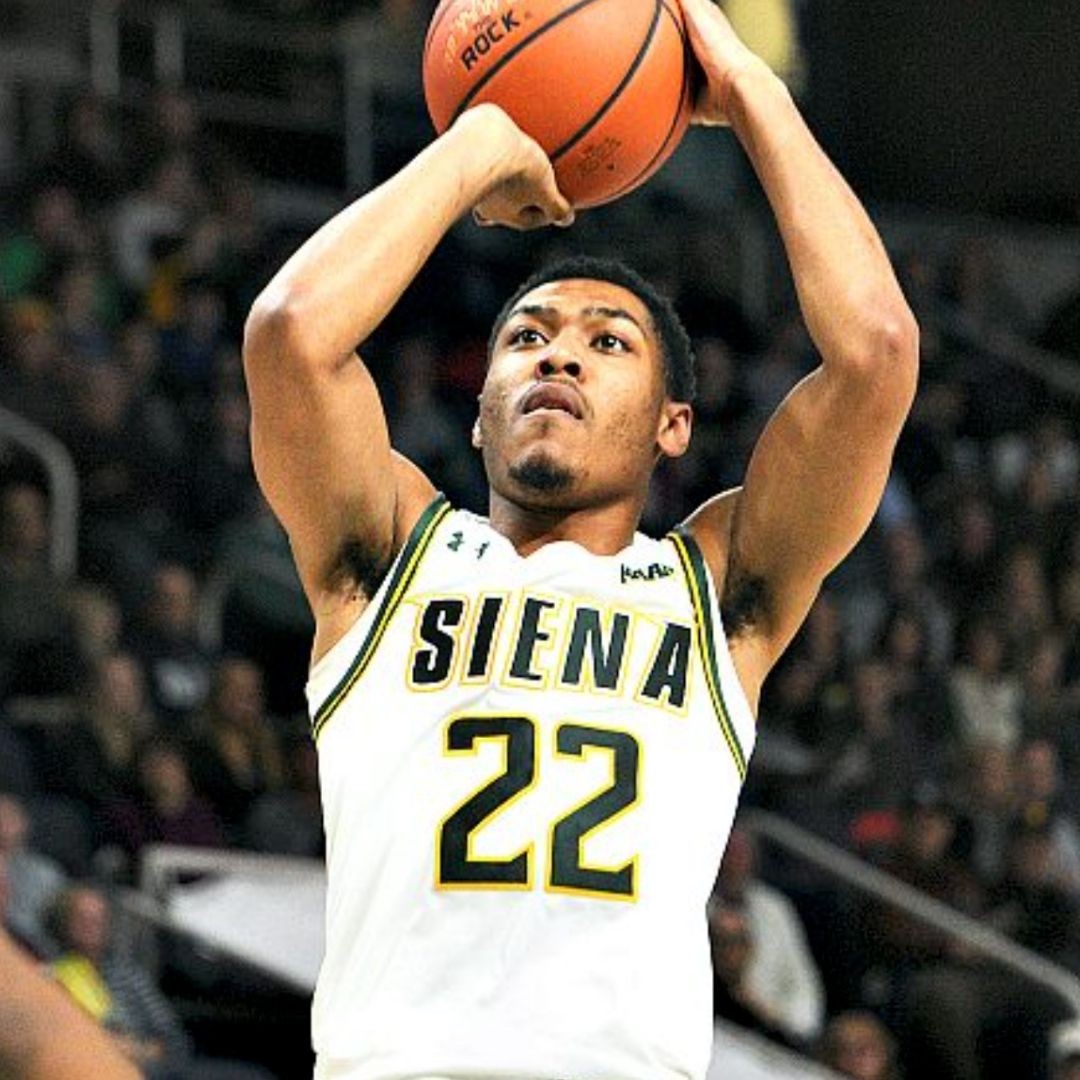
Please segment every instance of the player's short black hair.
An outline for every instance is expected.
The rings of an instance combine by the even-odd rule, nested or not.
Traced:
[[[542,268],[522,283],[504,305],[495,320],[488,343],[488,357],[493,354],[496,339],[511,312],[523,296],[542,285],[555,281],[582,279],[600,280],[625,288],[639,298],[648,310],[660,343],[665,372],[665,388],[670,400],[691,403],[696,395],[695,361],[690,338],[671,301],[657,290],[631,268],[618,260],[581,255],[557,260]]]

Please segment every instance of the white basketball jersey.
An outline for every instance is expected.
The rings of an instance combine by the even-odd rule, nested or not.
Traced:
[[[426,510],[367,610],[312,671],[307,690],[319,752],[328,852],[327,948],[315,997],[313,1027],[319,1076],[365,1080],[434,1076],[590,1080],[658,1080],[705,1077],[711,1042],[711,973],[705,908],[732,821],[754,736],[754,721],[729,656],[711,579],[695,543],[687,533],[656,541],[640,535],[617,555],[596,556],[570,541],[551,542],[525,558],[482,517],[451,509],[441,497]]]

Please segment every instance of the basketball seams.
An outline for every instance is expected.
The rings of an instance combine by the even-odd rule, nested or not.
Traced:
[[[485,86],[519,54],[541,36],[578,12],[599,0],[578,0],[578,2],[560,12],[519,42],[494,64],[469,90],[453,112],[447,125],[449,127],[472,102]]]
[[[644,40],[626,73],[607,99],[587,122],[567,141],[550,154],[550,160],[555,163],[583,139],[602,119],[619,99],[640,68],[648,52],[659,25],[662,4],[660,0],[655,0],[653,16]]]
[[[689,98],[692,82],[692,65],[688,56],[684,66],[683,81],[673,118],[667,134],[659,148],[646,166],[632,179],[608,197],[609,202],[631,191],[649,177],[664,158],[673,137],[678,129],[685,102]],[[662,7],[671,19],[677,31],[685,49],[688,42],[684,27],[665,0],[661,0]]]

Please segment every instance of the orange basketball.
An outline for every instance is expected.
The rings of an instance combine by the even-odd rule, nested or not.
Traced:
[[[500,105],[552,158],[561,191],[579,209],[612,201],[643,183],[668,159],[686,131],[691,109],[691,65],[679,0],[441,0],[432,18],[425,46],[423,67],[426,102],[437,132],[442,133],[465,108],[488,101]]]

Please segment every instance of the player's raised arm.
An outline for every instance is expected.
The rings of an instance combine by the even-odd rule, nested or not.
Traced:
[[[897,437],[914,398],[918,363],[918,327],[897,282],[879,236],[858,200],[809,132],[784,85],[739,40],[712,0],[682,0],[693,47],[709,81],[698,107],[697,122],[730,125],[749,156],[774,211],[793,272],[803,316],[823,364],[795,388],[770,420],[754,451],[741,495],[707,504],[691,518],[690,525],[724,577],[725,605],[747,615],[750,632],[736,646],[742,654],[740,675],[757,686],[800,625],[825,576],[843,559],[867,528],[883,494]]]
[[[244,363],[251,402],[254,465],[262,489],[288,532],[302,580],[317,617],[340,608],[341,602],[365,602],[434,490],[417,469],[392,453],[384,413],[372,378],[354,351],[383,320],[449,228],[467,211],[478,206],[485,219],[522,228],[567,221],[572,217],[542,150],[493,105],[470,110],[397,175],[339,213],[293,255],[256,300],[245,328]]]

